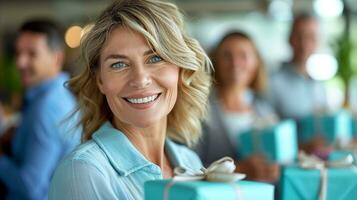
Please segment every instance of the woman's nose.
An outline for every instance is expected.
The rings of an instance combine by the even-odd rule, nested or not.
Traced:
[[[233,57],[231,60],[231,64],[233,68],[240,68],[241,67],[241,63],[242,63],[240,59],[236,57]]]
[[[132,70],[131,75],[132,76],[129,84],[130,86],[136,89],[142,89],[147,87],[151,85],[152,81],[151,72],[143,67],[134,67],[136,68]]]

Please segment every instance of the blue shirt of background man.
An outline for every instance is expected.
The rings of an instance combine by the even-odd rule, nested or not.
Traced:
[[[269,96],[272,104],[280,117],[283,119],[290,118],[296,119],[300,119],[306,116],[314,114],[319,112],[324,111],[328,108],[327,103],[326,92],[322,82],[313,79],[307,76],[301,74],[297,72],[296,67],[291,63],[284,63],[280,69],[275,73],[271,76],[270,92]]]
[[[123,133],[113,127],[110,122],[106,122],[93,134],[93,139],[81,145],[62,161],[55,173],[51,185],[49,195],[49,200],[89,200],[106,199],[135,200],[144,198],[144,183],[149,180],[157,180],[163,178],[160,167],[149,161],[140,153]],[[166,138],[165,146],[165,150],[172,167],[182,167],[196,171],[201,170],[202,164],[197,155],[186,147],[182,145],[177,144]]]
[[[80,141],[80,129],[75,127],[76,119],[65,120],[75,108],[77,102],[68,89],[64,88],[64,82],[68,79],[68,75],[63,73],[55,78],[44,82],[27,90],[25,96],[25,102],[21,122],[12,141],[12,156],[0,156],[0,181],[4,184],[7,189],[7,199],[19,199],[24,200],[28,199],[43,200],[48,198],[48,189],[51,177],[55,168],[63,156],[71,151]]]

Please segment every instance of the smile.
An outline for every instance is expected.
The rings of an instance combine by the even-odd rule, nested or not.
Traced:
[[[156,94],[149,96],[141,98],[123,98],[128,102],[134,104],[146,104],[154,101],[162,94],[160,93],[158,94]]]

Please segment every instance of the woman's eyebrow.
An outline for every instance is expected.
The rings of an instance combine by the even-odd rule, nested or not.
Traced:
[[[118,59],[122,58],[123,59],[127,58],[127,56],[120,54],[112,54],[108,55],[107,57],[105,57],[104,61],[108,60],[109,59]]]
[[[148,49],[150,50],[145,51],[143,55],[145,56],[155,53],[157,53],[151,49]]]
[[[104,61],[108,60],[109,59],[124,59],[128,58],[127,56],[120,54],[112,54],[108,55],[107,57],[105,57]],[[150,49],[146,51],[142,54],[145,56],[155,53],[155,51],[154,51]]]

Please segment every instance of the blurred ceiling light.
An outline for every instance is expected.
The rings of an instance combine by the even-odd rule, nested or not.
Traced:
[[[71,48],[75,48],[79,47],[80,43],[81,34],[82,32],[82,28],[79,26],[70,26],[72,27],[68,28],[65,34],[65,41],[67,45]]]
[[[336,59],[334,56],[327,54],[313,54],[308,58],[307,65],[307,72],[313,79],[318,80],[328,80],[334,77],[336,74],[338,68],[338,64]]]
[[[341,15],[343,11],[343,4],[342,0],[315,0],[313,4],[314,9],[316,13],[320,16],[324,18],[329,18],[341,16]]]
[[[268,10],[269,14],[278,20],[285,21],[290,20],[292,17],[292,1],[290,0],[272,0],[269,5]]]

